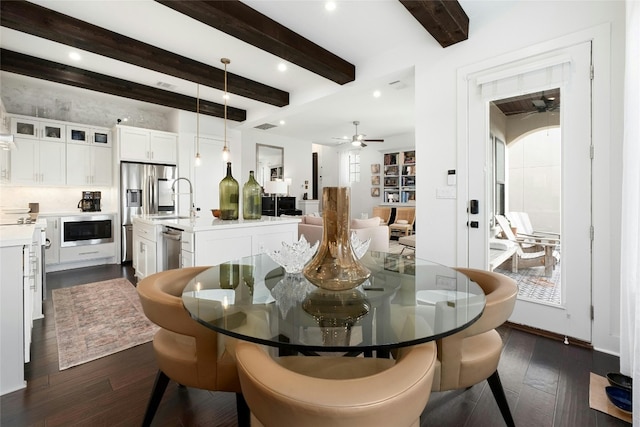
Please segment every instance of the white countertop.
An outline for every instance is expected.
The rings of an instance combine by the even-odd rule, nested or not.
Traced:
[[[80,216],[101,215],[114,215],[117,213],[114,211],[107,211],[87,212],[83,212],[79,210],[73,210],[71,211],[55,211],[39,212],[38,215],[39,218],[44,217],[52,217],[75,216]]]
[[[35,222],[37,223],[20,225],[4,225],[0,226],[0,247],[22,246],[31,244],[33,235],[35,229],[46,229],[46,220],[40,218]]]
[[[136,217],[133,219],[147,224],[167,226],[189,232],[194,232],[221,229],[224,228],[239,228],[269,226],[284,224],[296,224],[301,222],[301,217],[276,217],[264,216],[258,220],[245,220],[241,219],[235,220],[222,220],[209,216],[196,217],[194,221],[188,218],[177,218],[169,219],[156,215],[145,215]]]

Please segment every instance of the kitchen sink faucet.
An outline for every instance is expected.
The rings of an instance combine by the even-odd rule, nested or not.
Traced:
[[[176,196],[181,195],[187,193],[176,193],[175,187],[178,181],[183,180],[187,181],[189,185],[189,195],[190,199],[189,204],[189,219],[194,220],[196,216],[196,212],[195,207],[193,201],[193,189],[191,181],[185,177],[178,177],[173,183],[171,189],[174,194],[174,201]]]

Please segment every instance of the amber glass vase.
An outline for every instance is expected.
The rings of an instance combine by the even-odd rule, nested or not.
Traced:
[[[358,260],[352,249],[350,238],[350,189],[346,187],[324,187],[323,192],[323,239],[316,255],[303,270],[304,276],[313,284],[323,289],[336,290],[345,290],[355,288],[365,281],[370,275],[370,271]]]
[[[252,219],[260,219],[262,210],[261,187],[259,183],[255,180],[254,171],[250,171],[248,180],[243,187],[243,219],[251,220]]]
[[[232,177],[231,162],[227,162],[227,174],[222,180],[219,185],[220,218],[221,220],[237,220],[239,215],[239,183]]]

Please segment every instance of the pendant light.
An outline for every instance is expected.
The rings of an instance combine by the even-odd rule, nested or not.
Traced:
[[[226,163],[228,161],[230,156],[230,152],[229,148],[227,144],[227,101],[228,97],[227,86],[227,66],[230,62],[230,59],[226,58],[221,58],[221,61],[224,65],[224,140],[223,155],[223,159]]]
[[[195,162],[195,166],[200,166],[201,164],[201,158],[199,148],[200,148],[199,139],[199,113],[200,105],[199,88],[199,84],[198,82],[197,89],[197,98],[196,121],[196,149]]]

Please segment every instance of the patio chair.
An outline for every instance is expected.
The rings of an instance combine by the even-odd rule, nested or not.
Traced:
[[[530,219],[528,213],[524,212],[507,212],[506,217],[512,225],[510,226],[516,228],[516,237],[528,238],[531,237],[535,239],[543,239],[549,242],[555,242],[559,244],[560,238],[560,233],[545,231],[534,230]]]
[[[511,257],[511,268],[512,272],[517,273],[519,267],[528,268],[540,266],[545,266],[545,276],[550,277],[557,261],[554,255],[554,251],[559,242],[557,239],[541,238],[535,238],[534,236],[518,237],[514,234],[508,221],[503,215],[496,215],[497,222],[501,229],[504,236],[509,240],[517,244],[515,256]],[[534,248],[535,252],[526,252],[527,248]]]

